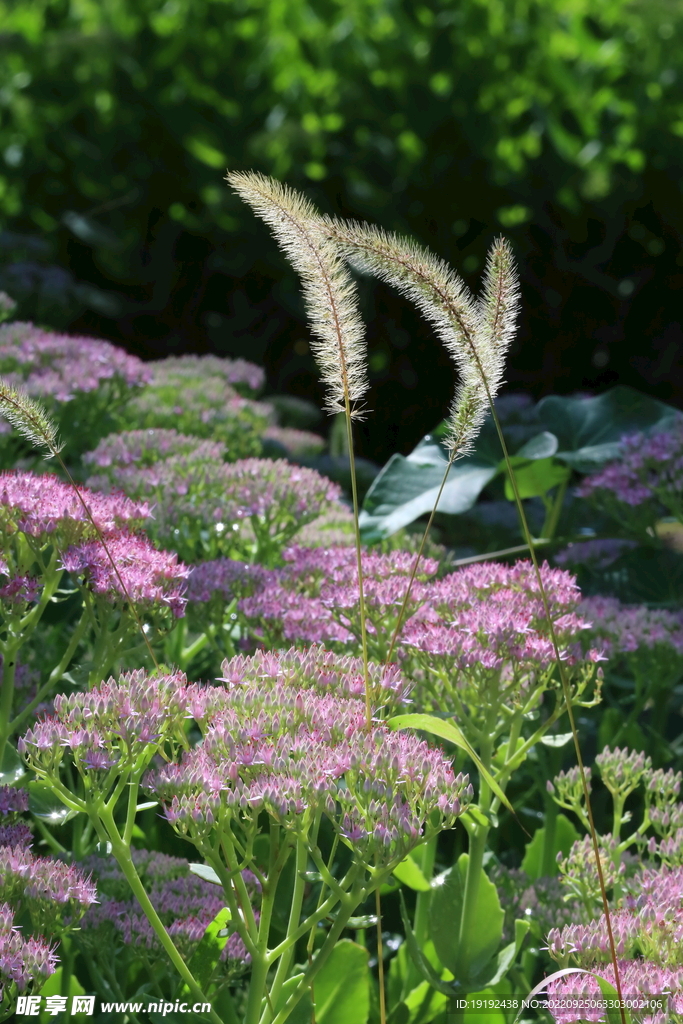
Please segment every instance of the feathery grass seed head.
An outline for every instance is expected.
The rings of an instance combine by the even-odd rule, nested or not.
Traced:
[[[336,245],[322,228],[322,219],[311,203],[293,190],[266,176],[251,172],[232,172],[227,175],[228,182],[237,193],[271,229],[280,246],[302,279],[304,300],[315,339],[311,347],[327,389],[326,409],[331,413],[343,412],[348,402],[352,416],[359,417],[359,406],[368,388],[366,351],[355,285],[346,268]]]

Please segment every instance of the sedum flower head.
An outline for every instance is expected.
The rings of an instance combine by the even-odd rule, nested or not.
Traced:
[[[19,531],[44,542],[53,537],[62,545],[95,535],[93,526],[72,486],[53,475],[16,471],[0,473],[0,529],[9,534]],[[90,511],[96,530],[107,536],[125,527],[137,527],[149,516],[149,507],[144,501],[135,501],[121,494],[103,495],[78,487],[81,496]]]
[[[96,902],[97,890],[90,876],[85,874],[79,867],[48,858],[36,856],[28,847],[0,847],[0,899],[17,908],[21,907],[28,911],[35,930],[46,933],[60,931],[68,924],[74,925],[90,906]]]
[[[262,389],[265,383],[265,372],[262,367],[241,358],[232,359],[208,354],[202,355],[185,354],[180,356],[171,356],[159,361],[153,361],[146,365],[152,375],[152,383],[176,381],[181,388],[184,382],[219,380],[249,397],[257,395]]]
[[[9,786],[0,786],[0,815],[3,820],[7,820],[11,816],[28,811],[28,793],[26,789],[20,789]]]
[[[222,461],[226,453],[225,445],[218,441],[211,441],[180,433],[172,429],[157,429],[150,428],[143,430],[123,431],[104,438],[93,451],[82,457],[85,464],[96,468],[109,478],[109,483],[127,491],[120,477],[114,475],[130,467],[147,468],[173,457],[194,455],[199,461]]]
[[[267,427],[262,436],[264,442],[273,442],[273,447],[284,449],[284,453],[294,457],[313,456],[321,454],[325,448],[326,443],[324,438],[310,431],[289,427],[272,425]]]
[[[29,395],[36,398],[50,398],[60,403],[68,403],[79,392],[90,392],[98,389],[103,382],[118,378],[129,387],[140,386],[148,380],[149,372],[141,360],[108,342],[92,338],[68,335],[41,329],[30,323],[16,322],[0,326],[0,370],[11,383],[24,387]]]
[[[413,736],[392,732],[378,723],[366,731],[361,664],[355,659],[338,661],[327,652],[316,650],[308,653],[292,652],[285,656],[269,654],[224,663],[224,690],[194,690],[193,716],[201,721],[204,737],[200,745],[185,753],[181,760],[149,773],[146,787],[162,801],[168,819],[180,834],[200,842],[219,822],[221,827],[247,828],[263,810],[284,827],[305,834],[318,813],[327,815],[340,838],[367,862],[376,856],[385,863],[404,856],[428,831],[451,825],[472,797],[468,777],[455,776],[443,753]],[[397,684],[389,671],[390,690]]]
[[[155,909],[184,959],[189,962],[208,926],[225,906],[225,899],[219,886],[190,873],[188,860],[134,849],[132,854],[136,869]],[[99,902],[88,910],[81,922],[77,940],[87,953],[97,955],[114,944],[120,956],[122,947],[133,957],[138,957],[141,947],[145,952],[146,959],[157,962],[160,968],[166,964],[166,955],[155,933],[136,900],[131,898],[125,878],[114,861],[92,855],[79,866],[93,872],[98,883]],[[232,934],[227,938],[220,960],[234,970],[236,964],[249,964],[250,958],[238,935]],[[257,902],[260,888],[253,875],[245,870],[243,877]],[[259,912],[255,907],[257,921]]]
[[[601,753],[596,755],[595,762],[599,770],[603,783],[613,795],[623,798],[637,788],[643,778],[647,778],[650,773],[652,763],[650,757],[639,751],[630,751],[625,748],[616,747],[612,750],[606,746]]]
[[[629,1001],[644,996],[669,996],[668,1011],[678,1015],[683,1012],[683,930],[680,923],[680,908],[683,897],[683,867],[672,870],[643,867],[626,883],[627,894],[621,907],[611,911],[611,922],[619,963],[619,973],[623,997]],[[610,961],[609,941],[604,914],[585,924],[575,924],[551,931],[548,936],[548,951],[561,967],[576,965],[599,975],[614,985],[614,970]],[[576,1010],[571,1014],[571,997],[581,994],[589,1003],[579,1016],[586,1020],[600,1020],[598,1007],[590,1011],[590,1000],[599,1001],[600,992],[596,979],[585,976],[574,976],[555,980],[549,987],[549,995],[556,1000],[553,1016],[560,1022],[577,1020]],[[662,1024],[668,1018],[662,1013]]]
[[[186,454],[173,455],[150,466],[111,468],[106,479],[125,489],[128,493],[155,503],[153,522],[148,527],[162,543],[175,549],[191,561],[199,554],[252,553],[255,535],[262,547],[282,548],[303,525],[317,518],[330,502],[337,502],[341,488],[313,470],[291,464],[283,460],[247,459],[227,464],[197,449]],[[101,475],[88,481],[95,486],[103,486]],[[240,529],[249,520],[249,529]]]
[[[683,613],[659,609],[651,609],[644,605],[627,605],[612,597],[592,596],[584,599],[579,607],[580,613],[591,622],[591,631],[600,641],[607,654],[614,656],[633,653],[640,648],[654,649],[658,647],[669,648],[672,653],[683,656]]]
[[[636,546],[636,542],[623,539],[590,539],[590,540],[569,544],[567,548],[555,553],[554,560],[560,566],[578,567],[586,565],[595,570],[605,569],[612,564],[626,551]]]
[[[187,711],[186,679],[181,673],[149,677],[143,670],[123,674],[118,680],[111,678],[89,692],[55,696],[54,713],[37,722],[19,741],[19,750],[29,764],[43,777],[56,778],[67,751],[80,773],[93,773],[91,786],[96,786],[98,778],[104,781],[112,768],[119,772],[134,768],[140,758],[149,760],[166,741],[174,742],[182,728]]]
[[[587,905],[594,901],[597,907],[600,900],[600,887],[591,836],[587,836],[575,841],[567,855],[559,853],[557,859],[560,872],[567,890]],[[605,888],[609,890],[620,880],[626,870],[624,862],[616,863],[618,842],[613,836],[599,836],[600,859]]]
[[[80,579],[92,593],[105,597],[109,602],[117,604],[131,602],[145,610],[169,608],[175,618],[184,616],[186,600],[184,594],[189,568],[179,562],[176,553],[157,550],[145,536],[125,533],[109,537],[106,543],[107,551],[100,540],[93,540],[71,546],[63,555],[62,566],[72,575]]]
[[[456,672],[506,671],[519,681],[553,670],[555,655],[535,572],[530,562],[518,562],[513,567],[495,563],[481,563],[460,569],[431,584],[425,606],[406,628],[403,643],[407,648],[432,657],[447,659]],[[587,624],[575,611],[580,596],[573,576],[561,570],[552,569],[546,564],[540,569],[563,660],[570,666],[584,659],[577,637]],[[591,650],[585,657],[591,663],[600,659],[599,652]]]
[[[283,553],[285,567],[271,572],[254,594],[240,601],[240,609],[264,639],[281,646],[285,640],[305,643],[332,642],[342,645],[354,644],[360,639],[360,617],[357,561],[355,551],[348,546],[305,548],[295,544]],[[365,551],[362,555],[364,595],[371,646],[376,657],[384,657],[385,653],[381,646],[391,634],[403,602],[416,555],[405,551],[395,551],[384,554]],[[420,561],[419,572],[411,590],[407,614],[411,615],[425,599],[427,591],[426,579],[437,571],[438,564],[434,559],[425,558]]]
[[[619,459],[606,465],[597,473],[585,478],[576,493],[590,500],[637,532],[658,518],[662,510],[682,521],[683,516],[683,417],[679,415],[667,430],[647,436],[641,433],[628,435],[621,439]]]
[[[14,923],[14,915],[10,906],[5,903],[0,905],[0,1004],[3,1010],[11,1005],[12,995],[16,992],[23,993],[34,989],[39,990],[56,969],[57,959],[54,949],[42,938],[24,938]]]
[[[251,372],[242,374],[235,387],[228,381],[230,360],[214,360],[203,357],[179,357],[146,364],[152,378],[147,387],[128,404],[124,413],[125,423],[133,429],[151,428],[176,429],[185,434],[222,442],[226,447],[226,457],[230,460],[261,454],[260,436],[273,415],[270,406],[244,397],[237,390]]]

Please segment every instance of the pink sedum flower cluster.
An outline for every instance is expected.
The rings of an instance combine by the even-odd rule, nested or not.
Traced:
[[[9,904],[3,903],[0,907],[0,1002],[3,1006],[11,1000],[14,991],[23,993],[34,988],[39,990],[47,979],[55,972],[57,964],[56,951],[42,938],[24,938],[14,922],[14,914]]]
[[[183,957],[189,961],[209,926],[226,904],[220,887],[189,872],[189,864],[186,860],[144,850],[132,850],[133,861],[153,905]],[[90,907],[80,923],[81,933],[76,937],[87,953],[98,955],[105,949],[110,957],[113,938],[137,958],[141,947],[147,956],[165,963],[166,956],[157,936],[136,900],[130,897],[124,877],[116,863],[109,863],[100,857],[90,856],[79,867],[92,871],[98,880],[99,898],[98,904]],[[221,962],[232,967],[249,964],[250,958],[239,935],[233,933],[227,938],[220,957]],[[260,891],[260,884],[250,872],[244,871],[242,875],[248,890],[257,902]],[[255,919],[259,919],[259,910],[254,908]]]
[[[472,797],[468,777],[455,774],[442,751],[409,734],[393,732],[385,725],[374,722],[367,730],[362,692],[362,671],[358,659],[338,659],[320,647],[310,651],[242,657],[224,663],[222,686],[188,685],[181,674],[150,677],[139,671],[108,681],[90,692],[55,697],[55,713],[39,722],[19,740],[19,750],[42,779],[55,780],[66,757],[88,781],[89,799],[109,790],[118,778],[149,763],[161,749],[169,763],[148,772],[145,786],[162,803],[167,818],[181,834],[199,842],[215,828],[248,828],[263,810],[283,826],[306,832],[318,815],[327,815],[342,841],[354,849],[366,864],[375,856],[385,863],[401,860],[426,835],[452,825]],[[372,667],[372,678],[377,704],[396,699],[402,688],[396,668]],[[187,750],[186,719],[193,718],[204,734],[201,743]]]
[[[177,619],[185,614],[186,598],[184,594],[189,568],[180,563],[175,553],[157,550],[143,535],[118,535],[107,540],[108,554],[100,540],[95,540],[72,546],[63,556],[62,565],[73,576],[81,578],[89,590],[115,603],[130,601],[142,608],[167,607]]]
[[[664,609],[651,609],[644,605],[627,605],[612,597],[594,596],[583,599],[578,610],[591,624],[591,631],[608,655],[628,654],[643,648],[667,647],[675,654],[683,656],[683,613],[668,611]]]
[[[680,921],[680,908],[683,897],[683,867],[657,869],[643,867],[627,883],[627,894],[623,906],[611,912],[611,923],[617,952],[622,995],[627,1001],[649,996],[667,996],[665,1009],[679,1015],[683,1013],[683,928]],[[548,933],[548,951],[561,967],[577,965],[606,979],[613,986],[615,982],[605,917],[601,916],[586,924],[574,924]],[[599,1000],[601,993],[596,979],[586,975],[569,975],[551,982],[547,993],[555,1002],[550,1009],[556,1021],[565,1024],[579,1020],[604,1021],[604,1010],[589,1005],[591,1000]],[[637,1017],[656,1024],[669,1018],[665,1015],[645,1011]],[[571,1008],[571,996],[578,996],[587,1001],[580,1011]]]
[[[360,638],[360,619],[357,563],[355,549],[350,547],[312,548],[293,546],[284,551],[285,567],[271,572],[252,596],[240,601],[240,610],[253,625],[258,635],[279,647],[289,640],[302,643],[333,642],[342,645],[356,644]],[[394,551],[387,554],[365,551],[362,555],[364,596],[374,656],[383,657],[405,596],[416,555],[408,552]],[[407,618],[427,599],[430,592],[426,579],[437,571],[438,563],[426,557],[420,561],[418,574],[412,588],[407,610]]]
[[[141,360],[128,354],[121,348],[102,340],[47,331],[25,322],[15,322],[0,326],[0,370],[4,378],[14,385],[23,387],[31,396],[38,398],[52,398],[61,403],[69,402],[79,393],[94,392],[105,382],[116,378],[129,387],[141,386],[150,379],[150,372]]]
[[[41,475],[24,472],[0,473],[0,538],[4,538],[4,553],[0,558],[0,599],[12,604],[33,602],[38,599],[45,582],[39,560],[27,560],[23,545],[16,546],[21,535],[30,540],[29,547],[55,548],[61,555],[58,569],[65,569],[81,579],[90,590],[117,604],[129,599],[146,607],[170,608],[174,617],[184,614],[185,601],[183,594],[188,569],[179,562],[176,555],[156,550],[147,537],[137,531],[149,512],[149,506],[119,493],[104,495],[79,487],[76,495],[73,487],[50,474]],[[104,545],[116,562],[118,577]]]

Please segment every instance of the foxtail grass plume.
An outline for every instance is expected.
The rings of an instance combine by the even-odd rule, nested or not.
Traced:
[[[24,392],[0,378],[0,415],[4,416],[16,431],[47,458],[57,455],[63,447],[57,436],[57,430],[48,415],[39,403],[32,399]]]
[[[322,227],[330,239],[336,243],[349,263],[360,272],[372,274],[395,288],[413,302],[432,325],[453,359],[460,375],[449,416],[449,430],[446,440],[452,458],[469,454],[494,397],[502,383],[505,355],[514,334],[514,322],[518,299],[518,286],[510,248],[505,240],[497,239],[489,255],[483,293],[479,300],[474,299],[462,279],[444,261],[413,241],[366,224],[323,218]]]
[[[355,419],[361,415],[363,398],[368,389],[366,350],[362,320],[358,309],[356,287],[334,242],[321,228],[322,218],[310,202],[287,186],[256,172],[232,172],[227,175],[228,182],[237,193],[271,229],[280,246],[302,279],[305,304],[315,339],[311,347],[327,389],[326,408],[331,414],[348,410]]]

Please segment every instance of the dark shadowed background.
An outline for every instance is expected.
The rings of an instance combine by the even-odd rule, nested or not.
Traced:
[[[509,359],[508,387],[540,396],[628,384],[683,408],[683,339],[680,323],[683,144],[683,79],[680,4],[666,0],[345,0],[116,0],[75,4],[63,0],[0,3],[0,286],[20,301],[19,315],[44,325],[109,338],[147,359],[193,351],[246,357],[267,366],[269,391],[320,397],[296,278],[262,224],[230,194],[222,179],[226,168],[256,168],[302,189],[326,212],[371,220],[412,235],[453,264],[476,290],[490,241],[503,230],[513,243],[522,276],[523,306],[519,336]],[[405,452],[445,414],[455,381],[447,358],[417,314],[387,289],[364,280],[361,287],[369,341],[373,413],[361,430],[360,453],[382,463],[394,450]]]

